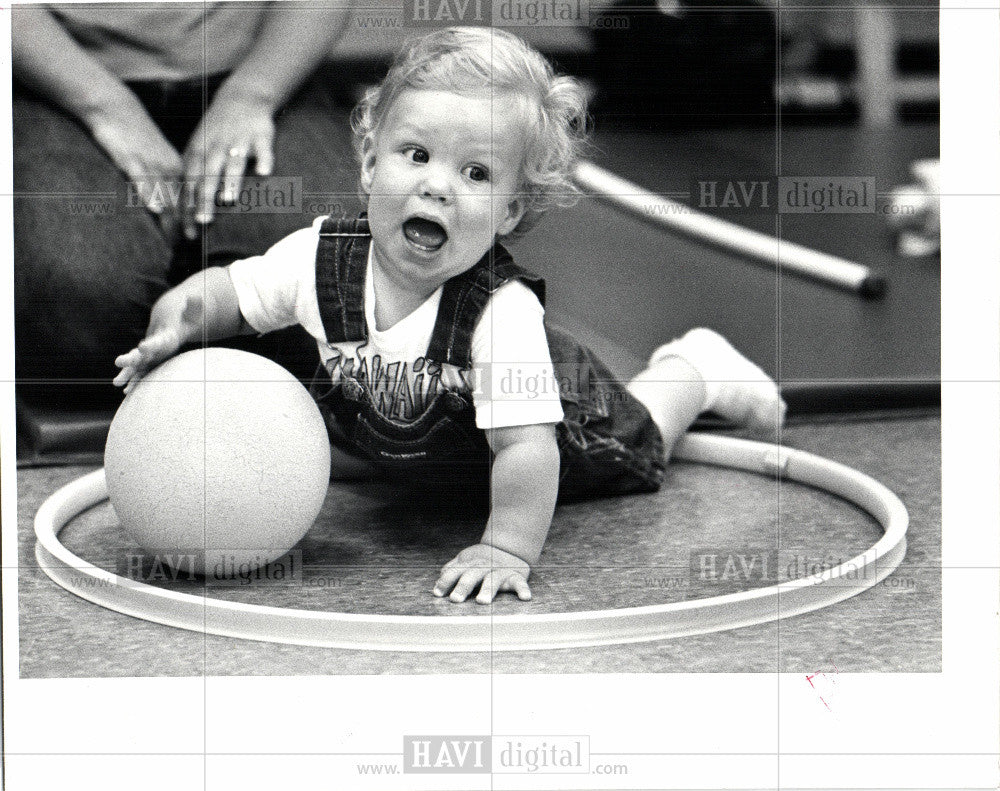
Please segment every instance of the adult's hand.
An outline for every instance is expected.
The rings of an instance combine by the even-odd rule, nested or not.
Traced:
[[[196,236],[198,227],[212,222],[215,211],[215,196],[221,186],[220,203],[234,203],[237,197],[250,160],[255,160],[256,175],[270,175],[273,167],[275,130],[273,117],[303,81],[331,51],[346,29],[351,17],[351,4],[338,3],[331,6],[295,0],[271,3],[253,45],[216,94],[184,154],[185,175],[199,185],[194,208],[185,219],[185,233],[191,237]]]
[[[137,98],[126,90],[116,101],[86,115],[84,119],[95,141],[108,155],[129,180],[134,193],[145,207],[157,217],[166,236],[172,242],[179,226],[180,211],[187,197],[181,181],[183,173],[181,156],[165,138]]]
[[[199,225],[209,224],[214,220],[217,192],[220,204],[231,205],[236,202],[250,161],[255,162],[254,172],[260,176],[269,176],[273,169],[275,128],[273,117],[274,108],[271,102],[224,85],[216,95],[188,143],[183,159],[184,178],[194,189],[194,200],[186,204],[183,218],[184,232],[188,238],[196,238]]]

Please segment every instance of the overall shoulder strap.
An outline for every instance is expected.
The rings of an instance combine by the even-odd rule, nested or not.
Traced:
[[[503,285],[513,279],[519,279],[532,289],[544,307],[545,301],[545,280],[515,264],[511,254],[498,242],[473,268],[451,279],[445,283],[432,336],[426,356],[436,362],[467,368],[472,365],[472,339],[474,330],[491,296]]]
[[[371,240],[367,219],[363,215],[355,219],[327,217],[321,225],[316,260],[316,288],[320,314],[328,343],[367,340],[367,332],[363,303],[368,254]]]

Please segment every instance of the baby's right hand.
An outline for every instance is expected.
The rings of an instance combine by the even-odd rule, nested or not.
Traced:
[[[147,372],[178,352],[181,346],[200,335],[204,319],[204,302],[200,294],[167,292],[154,305],[146,335],[135,348],[115,359],[115,365],[122,369],[113,380],[114,385],[123,386],[126,395],[133,389]]]

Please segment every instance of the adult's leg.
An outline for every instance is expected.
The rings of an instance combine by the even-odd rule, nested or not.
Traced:
[[[117,168],[80,125],[44,100],[16,91],[13,101],[13,147],[16,376],[21,394],[79,405],[86,402],[117,403],[121,395],[111,384],[114,357],[135,345],[145,332],[152,303],[167,287],[166,275],[172,254],[154,220],[144,208],[127,206],[127,183]]]

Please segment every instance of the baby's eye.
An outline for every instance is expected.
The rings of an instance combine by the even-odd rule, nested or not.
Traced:
[[[467,177],[474,181],[489,181],[489,174],[486,168],[478,165],[470,165],[465,170]]]
[[[404,149],[404,155],[409,159],[414,162],[423,164],[429,162],[429,156],[425,150],[415,146],[411,146]]]

